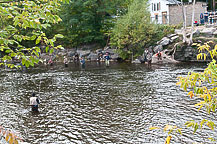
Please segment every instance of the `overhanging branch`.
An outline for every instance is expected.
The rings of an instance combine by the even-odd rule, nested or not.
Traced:
[[[20,2],[20,0],[15,1],[17,0],[13,1],[0,1],[0,4],[5,3],[9,3],[16,2]]]

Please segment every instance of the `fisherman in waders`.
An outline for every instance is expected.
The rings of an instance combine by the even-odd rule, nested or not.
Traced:
[[[152,67],[151,66],[152,60],[152,53],[150,52],[148,52],[147,56],[148,68]]]
[[[109,66],[109,62],[110,58],[109,53],[107,52],[104,58],[105,58],[106,67],[107,66]]]
[[[68,64],[69,62],[66,56],[64,56],[64,61],[65,67],[68,67]]]
[[[30,99],[30,104],[32,107],[32,111],[34,112],[38,112],[38,104],[40,104],[38,97],[35,96],[35,93],[33,93],[31,98]]]

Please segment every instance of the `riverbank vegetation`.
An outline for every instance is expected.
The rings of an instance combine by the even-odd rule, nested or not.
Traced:
[[[110,44],[118,48],[118,51],[120,55],[123,59],[128,59],[132,54],[136,57],[140,55],[144,52],[144,49],[155,44],[158,41],[167,35],[174,32],[174,27],[172,26],[155,24],[154,22],[151,22],[150,15],[150,13],[148,9],[148,1],[140,0],[136,0],[128,7],[128,11],[125,15],[118,19],[111,33],[111,40]]]
[[[63,40],[58,42],[66,48],[78,48],[84,45],[98,44],[98,48],[102,48],[107,46],[111,46],[118,49],[118,52],[123,59],[130,59],[132,54],[135,56],[141,55],[143,53],[144,49],[153,44],[168,34],[174,32],[174,26],[164,25],[160,25],[156,24],[150,20],[150,13],[148,10],[148,0],[117,0],[111,1],[103,0],[99,1],[89,0],[85,2],[81,0],[73,1],[73,0],[68,3],[61,6],[59,14],[62,20],[62,22],[48,30],[47,34],[52,35],[56,33],[60,33],[65,36]]]
[[[23,60],[23,65],[30,66],[28,65],[34,66],[38,61],[36,57],[41,50],[41,46],[45,48],[47,52],[52,52],[56,49],[62,47],[73,49],[78,49],[85,45],[95,45],[89,50],[93,50],[109,46],[117,49],[117,51],[123,59],[130,59],[142,54],[144,49],[154,44],[165,36],[174,32],[174,26],[156,24],[150,20],[150,14],[148,10],[148,0],[115,0],[111,1],[105,0],[86,0],[85,2],[81,0],[61,0],[49,1],[45,0],[29,1],[28,0],[22,1],[13,1],[5,0],[0,3],[1,20],[0,25],[2,30],[0,42],[1,46],[1,55],[5,56],[1,61],[9,61],[15,57]],[[59,40],[56,38],[62,38],[64,34],[64,39]],[[9,66],[14,67],[14,65],[10,65]],[[56,44],[53,43],[57,40]],[[29,57],[28,55],[34,55]]]
[[[52,53],[55,49],[60,48],[63,46],[53,44],[57,38],[62,38],[63,36],[59,34],[55,34],[53,37],[48,38],[45,31],[49,27],[53,24],[55,24],[61,21],[61,18],[57,14],[59,10],[59,6],[61,2],[66,2],[65,0],[53,1],[42,0],[32,1],[24,0],[26,1],[11,1],[5,0],[0,2],[0,15],[1,19],[0,26],[1,30],[0,35],[0,40],[1,60],[2,64],[6,64],[6,61],[12,61],[12,59],[17,59],[23,62],[21,63],[27,67],[33,66],[39,62],[38,56],[41,51],[40,46],[42,44],[46,47],[46,51]],[[12,68],[16,65],[12,64],[7,64],[7,66]]]

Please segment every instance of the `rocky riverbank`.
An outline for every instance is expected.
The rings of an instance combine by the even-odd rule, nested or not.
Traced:
[[[182,30],[178,29],[176,29],[174,34],[171,34],[163,38],[155,44],[155,45],[144,49],[148,49],[153,55],[152,59],[152,63],[167,63],[188,62],[193,62],[198,61],[197,58],[198,52],[197,47],[193,46],[188,46],[182,43]],[[99,56],[104,57],[105,53],[109,53],[112,61],[117,61],[122,60],[117,51],[115,48],[108,47],[100,49],[92,50],[95,45],[91,46],[89,46],[78,49],[71,49],[57,50],[51,55],[58,61],[62,61],[64,56],[68,56],[69,60],[73,60],[75,56],[75,55],[79,55],[79,57],[83,57],[88,61],[95,61],[99,60]],[[193,33],[194,38],[194,42],[199,43],[203,43],[211,40],[213,41],[217,41],[217,30],[215,26],[211,26],[207,25],[208,26],[199,26],[195,27],[195,29]],[[144,57],[141,56],[137,58],[139,59],[135,59],[132,63],[141,63],[141,62]],[[46,54],[41,54],[42,59],[44,59],[48,60],[51,56]],[[158,52],[160,51],[162,55],[162,59],[158,60],[156,53]],[[188,28],[187,31],[187,35],[189,35],[192,29]]]

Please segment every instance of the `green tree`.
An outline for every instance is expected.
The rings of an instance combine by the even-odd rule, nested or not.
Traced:
[[[108,37],[106,35],[109,31],[114,25],[115,21],[115,16],[125,13],[127,7],[131,0],[85,0],[87,1],[79,0],[71,0],[69,4],[63,4],[61,10],[60,15],[63,21],[57,26],[52,29],[51,32],[54,33],[59,33],[64,34],[65,37],[64,44],[68,46],[68,47],[77,46],[84,44],[99,43],[103,45],[105,45],[106,42]]]
[[[165,35],[171,32],[172,29],[168,26],[159,25],[152,23],[150,17],[150,13],[148,9],[148,1],[146,0],[135,0],[128,8],[128,13],[117,20],[117,23],[116,23],[111,35],[111,45],[118,47],[118,50],[122,58],[125,59],[129,58],[132,54],[135,56],[142,55],[140,54],[144,51],[144,47],[148,47],[155,44],[156,40],[157,41]]]
[[[45,45],[47,51],[51,53],[56,49],[61,47],[54,44],[57,38],[62,38],[63,36],[59,34],[56,35],[52,38],[47,38],[45,31],[51,24],[55,24],[61,21],[61,18],[57,14],[61,2],[66,2],[66,0],[36,0],[32,1],[28,0],[19,1],[21,0],[13,1],[9,0],[0,1],[0,14],[1,20],[0,25],[1,29],[0,36],[0,44],[1,62],[0,64],[4,64],[3,61],[8,61],[7,65],[12,68],[14,67],[14,64],[11,64],[12,59],[16,57],[18,59],[22,60],[22,64],[28,67],[33,66],[39,62],[38,56],[41,51],[39,44],[42,43]],[[31,45],[28,44],[31,43]]]

